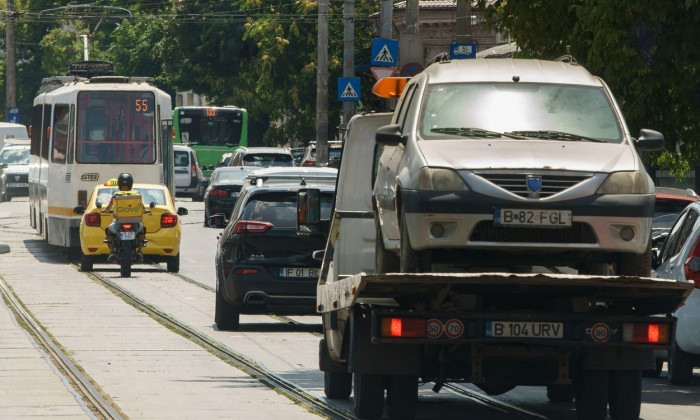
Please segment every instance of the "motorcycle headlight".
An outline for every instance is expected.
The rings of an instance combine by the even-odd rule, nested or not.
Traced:
[[[467,190],[467,187],[463,180],[457,172],[450,169],[422,167],[418,175],[417,189],[421,191],[460,191]]]
[[[597,191],[598,194],[642,194],[649,193],[647,187],[646,176],[642,172],[636,171],[631,171],[629,172],[618,172],[610,174]]]

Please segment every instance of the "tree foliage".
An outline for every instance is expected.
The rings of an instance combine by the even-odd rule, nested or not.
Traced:
[[[666,134],[666,152],[653,154],[650,160],[662,169],[679,169],[700,166],[700,81],[697,77],[700,54],[693,41],[700,35],[700,5],[698,0],[671,1],[617,0],[498,0],[489,11],[489,18],[496,27],[511,34],[522,50],[521,55],[552,59],[569,52],[584,66],[607,82],[618,100],[633,135],[641,128],[652,128]],[[480,6],[485,6],[485,0],[480,0]]]

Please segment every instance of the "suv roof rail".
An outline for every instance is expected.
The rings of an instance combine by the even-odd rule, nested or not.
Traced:
[[[566,54],[566,55],[561,56],[554,60],[555,61],[557,61],[572,64],[578,64],[578,63],[574,56],[570,54]]]

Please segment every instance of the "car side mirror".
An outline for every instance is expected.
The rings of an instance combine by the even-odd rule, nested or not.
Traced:
[[[101,204],[98,200],[98,202],[96,202],[96,207],[99,209],[103,208],[102,207],[102,202]]]
[[[375,139],[376,143],[387,146],[396,146],[399,144],[406,144],[406,137],[403,136],[401,130],[401,126],[397,124],[381,126],[375,133]]]
[[[180,216],[188,215],[188,211],[187,209],[183,207],[179,207],[177,210],[177,214]]]
[[[85,210],[82,206],[78,206],[74,208],[73,211],[74,214],[80,215],[84,214]]]
[[[665,141],[664,135],[656,131],[648,129],[641,129],[639,135],[638,139],[634,140],[634,144],[638,151],[654,151],[663,150]]]
[[[652,248],[651,255],[651,265],[652,269],[657,269],[660,265],[660,249],[656,248]]]
[[[321,231],[320,204],[320,189],[299,189],[297,193],[297,234],[309,234],[316,233]]]

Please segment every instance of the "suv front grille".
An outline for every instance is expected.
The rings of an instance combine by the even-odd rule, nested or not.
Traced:
[[[481,242],[526,243],[580,244],[578,243],[593,244],[597,243],[596,238],[594,233],[588,224],[578,222],[574,222],[571,228],[534,228],[502,227],[494,226],[492,221],[483,221],[477,224],[470,237],[470,241]]]
[[[519,196],[526,198],[534,198],[528,189],[527,184],[527,174],[511,174],[489,173],[476,173],[481,177],[496,185],[501,188]],[[589,178],[591,175],[565,175],[541,174],[542,186],[539,194],[539,198],[545,198],[561,192]]]

